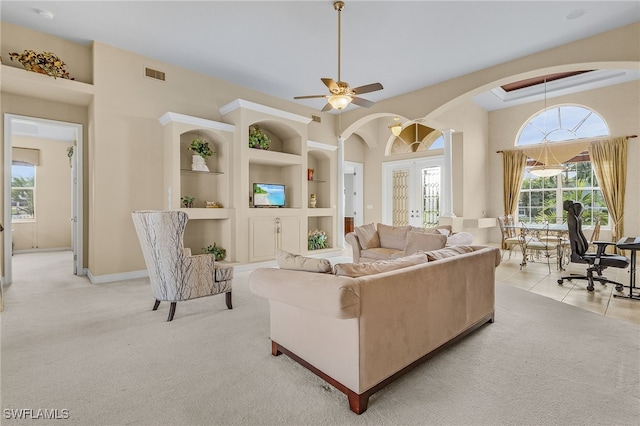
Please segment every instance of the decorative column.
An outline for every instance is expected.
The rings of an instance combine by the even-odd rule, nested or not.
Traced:
[[[444,172],[442,177],[441,210],[441,217],[457,217],[453,212],[453,187],[452,172],[453,168],[452,153],[452,135],[454,131],[453,129],[442,130],[444,141]]]
[[[337,248],[344,248],[344,211],[345,207],[344,204],[345,200],[344,187],[344,140],[340,135],[337,139],[337,188],[336,192],[337,196],[337,211],[336,215],[337,225],[337,234],[335,240]]]

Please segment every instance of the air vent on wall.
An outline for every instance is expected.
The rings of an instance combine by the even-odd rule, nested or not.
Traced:
[[[163,81],[165,81],[165,73],[161,71],[145,67],[145,76],[151,78]]]
[[[321,122],[321,117],[319,116],[313,115],[311,116],[312,120],[313,121],[319,123]]]

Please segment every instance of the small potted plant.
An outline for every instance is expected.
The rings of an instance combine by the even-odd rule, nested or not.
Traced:
[[[210,245],[203,249],[205,254],[213,254],[215,258],[216,261],[221,261],[225,259],[226,257],[226,249],[217,246],[215,242],[214,241],[214,245]]]
[[[270,145],[270,140],[268,136],[256,125],[251,127],[249,133],[249,147],[259,149],[268,150]]]
[[[321,230],[316,229],[309,231],[308,238],[308,249],[311,250],[325,249],[328,245],[328,238],[326,233]]]
[[[208,142],[201,138],[197,137],[190,143],[189,149],[195,153],[192,158],[192,170],[199,171],[209,171],[209,170],[206,164],[206,159],[216,154],[216,153],[210,146]]]
[[[186,208],[192,208],[194,204],[195,198],[196,197],[182,196],[181,199],[182,205]]]

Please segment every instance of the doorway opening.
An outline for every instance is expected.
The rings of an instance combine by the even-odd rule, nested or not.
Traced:
[[[353,231],[353,228],[364,224],[364,210],[363,205],[364,201],[363,194],[363,163],[344,161],[344,181],[343,195],[344,217],[344,234]]]
[[[38,212],[47,212],[61,208],[60,203],[70,202],[70,216],[63,219],[71,224],[65,245],[70,243],[73,256],[69,270],[72,275],[86,275],[83,265],[83,209],[82,168],[83,126],[79,124],[11,114],[4,114],[4,198],[3,202],[5,222],[3,236],[3,284],[10,284],[13,280],[12,258],[14,251],[14,229],[18,223],[25,225],[32,240],[38,241],[38,227],[48,227],[49,231],[56,228],[54,223],[44,223],[44,216],[38,217]],[[55,145],[58,155],[53,159],[46,161],[49,166],[55,161],[56,174],[68,177],[60,185],[70,185],[60,193],[68,194],[67,198],[51,199],[50,195],[37,197],[37,179],[41,153]],[[23,171],[34,170],[34,179],[29,175],[14,179],[21,167]],[[15,188],[14,185],[25,183],[34,183],[33,187]],[[62,167],[70,168],[70,173],[66,170],[58,170]],[[23,147],[18,147],[15,143],[20,143]],[[64,158],[60,160],[60,150]]]

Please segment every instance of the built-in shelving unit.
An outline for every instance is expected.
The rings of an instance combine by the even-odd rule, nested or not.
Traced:
[[[337,174],[337,167],[336,146],[321,143],[313,141],[307,141],[307,169],[313,169],[313,180],[307,180],[308,194],[315,194],[316,198],[316,207],[307,209],[307,227],[309,232],[315,229],[323,230],[327,233],[329,249],[337,247],[336,235],[337,233],[336,210],[335,203],[337,199],[336,183],[334,179]],[[319,253],[323,250],[314,250],[309,253]]]
[[[166,202],[167,208],[185,211],[190,219],[185,232],[185,245],[189,245],[195,253],[214,242],[227,249],[228,261],[243,263],[274,259],[277,248],[300,254],[326,253],[336,248],[336,186],[337,161],[336,146],[310,141],[307,137],[309,118],[239,99],[220,108],[223,123],[169,112],[159,119],[165,127],[164,147]],[[253,183],[281,184],[285,186],[285,208],[257,208],[252,205]],[[217,154],[207,160],[208,172],[191,171],[191,153],[187,148],[195,137],[202,137],[213,146]],[[327,232],[330,247],[324,250],[308,251],[308,231],[316,228]],[[249,130],[256,125],[270,138],[269,150],[249,148]],[[179,200],[185,196],[196,197],[194,208],[184,208]],[[223,208],[205,208],[204,201],[222,202]],[[309,207],[309,196],[315,193],[318,201],[315,208]],[[315,180],[307,181],[308,168],[315,169]]]
[[[232,237],[235,214],[232,203],[230,174],[231,150],[235,129],[233,125],[167,111],[160,119],[165,128],[164,140],[165,176],[165,185],[166,195],[165,208],[171,210],[181,210],[187,213],[190,220],[185,231],[185,246],[190,247],[194,254],[200,253],[204,248],[214,243],[226,249],[228,254],[227,260],[233,261],[234,241]],[[199,136],[206,140],[217,154],[206,160],[209,172],[191,170],[193,152],[188,149],[192,140]],[[181,197],[195,197],[194,208],[184,208]],[[214,201],[221,204],[224,208],[205,208],[206,201]]]

